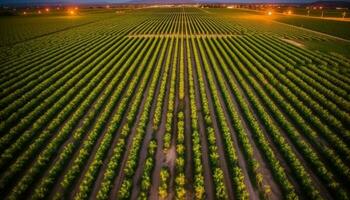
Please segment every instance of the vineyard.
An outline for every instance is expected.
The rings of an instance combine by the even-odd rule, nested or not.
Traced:
[[[254,22],[254,19],[233,17],[219,9],[207,9],[178,7],[131,10],[122,14],[106,13],[101,12],[75,22],[61,23],[53,29],[48,26],[35,29],[29,25],[12,27],[2,34],[0,64],[0,199],[254,199],[350,199],[350,60],[346,55],[317,51],[293,44],[293,40],[304,41],[336,42],[335,38],[280,24],[268,28],[266,24]]]

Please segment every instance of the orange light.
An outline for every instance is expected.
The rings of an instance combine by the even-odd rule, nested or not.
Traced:
[[[68,12],[69,14],[74,15],[75,14],[74,10],[69,10]]]
[[[76,10],[78,10],[78,7],[73,8]]]
[[[48,8],[46,8],[45,11],[48,12],[51,10]]]
[[[106,8],[109,9],[110,7],[110,5],[106,5]]]
[[[23,15],[26,15],[28,13],[24,12],[23,11]]]
[[[292,13],[292,11],[290,9],[288,12],[288,15],[291,15]]]
[[[41,11],[39,9],[38,14],[41,14]]]
[[[272,11],[269,11],[268,14],[270,17],[272,15]]]

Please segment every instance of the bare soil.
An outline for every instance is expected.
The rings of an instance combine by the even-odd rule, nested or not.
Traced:
[[[156,132],[153,127],[153,119],[156,107],[157,101],[157,99],[159,95],[161,82],[165,72],[165,67],[166,58],[169,53],[169,49],[166,50],[164,58],[162,62],[162,68],[160,76],[154,96],[154,97],[150,113],[149,114],[149,122],[146,129],[146,135],[145,135],[143,140],[143,144],[140,151],[139,159],[137,167],[135,174],[133,178],[133,182],[131,199],[137,199],[139,193],[141,180],[145,162],[147,157],[148,151],[147,151],[149,143],[152,138],[157,138],[156,136]],[[169,74],[170,72],[168,71],[168,79],[169,81]],[[158,150],[159,146],[157,143],[157,148]],[[165,108],[162,113],[163,115],[164,113]],[[169,41],[167,45],[169,45]],[[165,104],[164,103],[163,108]],[[165,45],[167,44],[162,44]]]
[[[245,185],[246,185],[250,195],[251,200],[252,199],[259,199],[259,195],[257,191],[255,190],[251,181],[249,177],[250,177],[248,171],[248,165],[238,142],[237,134],[234,129],[229,119],[230,119],[229,115],[225,106],[224,99],[221,92],[217,92],[220,100],[221,106],[223,109],[226,121],[229,127],[232,137],[233,142],[234,142],[237,155],[238,159],[239,166],[241,167],[243,174],[244,172],[245,181]],[[219,86],[219,84],[216,79],[216,76],[214,76],[215,87],[217,91],[221,91],[221,89]],[[211,69],[210,74],[215,74],[213,70]],[[207,56],[206,54],[207,58],[209,58],[208,54]],[[226,85],[227,87],[227,82]]]
[[[78,156],[79,152],[80,147],[81,149],[82,142],[79,147],[78,147],[76,151],[73,155],[62,174],[67,174],[65,173],[69,170],[73,163],[75,159]],[[54,187],[54,188],[51,193],[51,194],[53,198],[53,195],[59,192],[62,192],[62,188],[61,188],[60,184],[63,180],[64,176],[60,176]],[[94,155],[97,149],[97,147],[100,145],[95,145],[91,155],[88,162],[92,162],[92,155]],[[99,144],[101,141],[103,137],[102,137],[106,131],[106,126],[97,142],[97,144]],[[120,102],[118,102],[112,112],[111,116],[113,116],[116,112]],[[82,175],[86,172],[87,168],[88,165],[85,165],[85,167],[81,174],[82,174],[79,178],[78,182],[82,179]],[[79,188],[77,186],[78,185],[76,181],[75,187],[76,187],[76,190],[71,190],[72,193],[76,192]],[[87,133],[81,141],[83,141],[88,138],[88,134]],[[93,124],[91,125],[90,126],[90,131],[92,128],[96,122],[97,116]],[[127,89],[133,89],[128,86],[122,92],[127,91]],[[123,95],[120,96],[122,97],[118,100],[122,99]],[[111,119],[111,117],[109,117],[109,120],[108,123]],[[135,92],[138,88],[138,86],[137,86]],[[101,112],[103,109],[104,108],[101,108]]]
[[[193,185],[193,162],[192,143],[191,116],[191,112],[189,95],[189,83],[188,72],[187,53],[188,49],[186,47],[186,41],[184,38],[183,42],[184,52],[184,68],[185,68],[184,72],[185,78],[184,77],[185,82],[184,86],[185,86],[184,106],[185,122],[185,161],[186,159],[185,166],[186,188],[187,193],[186,194],[186,198],[189,199],[193,199],[194,188]]]
[[[304,44],[301,43],[296,41],[284,38],[281,38],[281,40],[282,40],[293,45],[298,47],[303,48],[305,47]]]
[[[212,175],[209,158],[209,152],[208,148],[206,131],[205,130],[204,119],[202,111],[202,104],[200,98],[199,85],[198,81],[197,72],[195,65],[194,57],[192,56],[191,62],[192,60],[192,62],[194,85],[196,101],[197,110],[198,122],[198,126],[200,135],[202,155],[202,161],[204,172],[204,178],[205,182],[204,183],[206,198],[209,199],[214,199],[214,189]],[[192,47],[192,43],[190,41],[190,47],[191,55],[193,55]]]
[[[156,135],[157,147],[155,155],[154,168],[152,174],[152,182],[151,187],[149,193],[149,198],[153,199],[157,199],[158,190],[160,182],[160,171],[162,167],[162,163],[164,160],[163,146],[164,140],[164,136],[166,129],[165,130],[166,120],[167,119],[166,115],[168,111],[168,107],[170,88],[170,84],[172,73],[173,66],[171,62],[171,66],[169,68],[169,73],[167,82],[166,93],[164,99],[163,110],[160,124],[155,134]],[[170,156],[170,159],[175,161],[176,152],[173,153],[175,154]],[[174,53],[172,53],[171,57],[171,61],[172,61],[174,57]]]
[[[224,145],[220,134],[220,130],[216,118],[215,109],[213,103],[211,92],[207,81],[206,74],[204,70],[202,56],[199,56],[201,65],[200,68],[201,68],[201,72],[196,72],[198,73],[202,73],[203,80],[205,85],[206,93],[208,99],[208,103],[211,114],[211,118],[213,122],[213,127],[215,131],[217,145],[218,149],[219,157],[219,164],[221,169],[223,170],[224,174],[225,183],[228,194],[229,199],[234,199],[234,194],[231,175],[228,169],[228,163],[227,163],[225,158],[226,158],[225,154]]]
[[[125,152],[121,162],[120,169],[116,178],[113,185],[114,186],[111,192],[111,199],[116,199],[118,191],[121,186],[122,182],[124,179],[125,175],[123,170],[125,166],[132,143],[132,140],[136,132],[137,126],[140,120],[144,106],[150,86],[151,82],[151,78],[149,76],[148,78],[148,82],[145,90],[143,94],[143,99],[142,97],[141,105],[138,107],[140,108],[138,112],[137,116],[132,128],[131,127],[131,132],[129,136],[128,135],[128,140],[127,144],[125,148]],[[157,57],[155,64],[155,65],[159,62],[159,57]],[[157,85],[159,85],[160,78],[158,76]],[[163,67],[161,71],[160,73],[164,72],[163,71]],[[157,89],[156,93],[159,92]],[[164,44],[165,43],[161,44],[164,45]]]

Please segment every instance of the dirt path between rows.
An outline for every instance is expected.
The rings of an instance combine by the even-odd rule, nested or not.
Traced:
[[[185,89],[184,104],[184,111],[185,117],[184,119],[185,125],[185,168],[186,186],[185,184],[186,190],[186,198],[189,199],[193,199],[194,195],[193,178],[194,177],[193,170],[193,160],[192,145],[191,114],[191,108],[189,96],[189,82],[187,53],[188,49],[186,47],[186,40],[183,40],[184,56],[184,79],[185,83],[184,85]]]
[[[61,192],[62,188],[61,188],[60,184],[63,180],[65,174],[66,174],[73,164],[74,160],[78,157],[81,146],[88,136],[88,134],[85,134],[84,138],[80,141],[82,141],[80,145],[76,151],[73,155],[69,162],[62,173],[63,175],[64,176],[60,176],[54,187],[54,188],[51,193],[52,197],[57,193]],[[81,175],[75,180],[75,184],[71,187],[77,189],[75,190],[71,189],[71,195],[79,189],[78,186],[83,174],[85,173],[88,168],[89,165],[92,161],[92,155],[94,155],[103,137],[106,130],[107,124],[106,126],[100,135],[92,151],[92,153],[89,158],[87,163],[82,171]],[[109,118],[110,121],[112,115],[113,116],[116,112],[118,107],[119,107],[120,101],[123,97],[123,95],[122,94],[112,112],[111,116]],[[97,122],[98,116],[94,119],[94,122],[88,127],[90,127],[87,133],[89,133],[93,127],[94,127],[96,122]],[[128,90],[129,89],[135,89],[135,92],[138,88],[138,86],[134,88],[129,88],[129,85],[128,85],[124,88],[123,92]],[[101,109],[102,112],[105,106]],[[136,73],[136,69],[135,71],[132,73]],[[107,125],[109,122],[108,120]]]
[[[274,20],[269,20],[275,23],[291,27],[306,31],[306,32],[310,32],[315,33],[319,35],[321,35],[335,39],[340,40],[346,42],[350,42],[350,40],[349,40],[339,37],[331,35],[317,31],[316,31],[309,29],[293,25],[281,22]],[[239,10],[247,11],[252,12],[261,13],[265,14],[265,12],[264,11],[260,11],[249,9],[247,9],[239,8]],[[326,19],[322,18],[325,20],[329,20],[331,19]],[[302,16],[305,17],[307,16]],[[311,18],[310,16],[309,18]]]
[[[277,128],[278,126],[279,131],[284,137],[287,143],[291,147],[293,151],[300,160],[301,164],[302,163],[306,170],[309,174],[313,181],[320,190],[319,190],[322,194],[322,195],[327,197],[330,198],[330,195],[325,187],[321,182],[314,172],[311,170],[309,165],[306,165],[307,162],[302,155],[297,149],[294,144],[290,139],[290,138],[283,128],[279,126],[279,124],[275,119],[274,117],[271,117],[271,119],[276,126]],[[262,102],[262,100],[256,93],[256,92],[249,83],[248,83],[252,89],[253,94],[257,97],[259,101],[264,108],[264,110],[268,112],[270,116],[274,116],[273,115],[270,110],[266,104],[266,102]],[[258,121],[261,126],[263,126],[263,124],[255,110],[252,105],[245,93],[243,93],[246,100],[255,117]],[[275,104],[279,109],[286,119],[293,125],[293,121],[283,112],[278,104]],[[264,127],[264,133],[267,138],[272,141],[267,133],[268,133]],[[305,140],[304,135],[300,134],[302,139]],[[292,174],[289,170],[288,176],[291,177]],[[300,130],[296,125],[295,127],[299,132]],[[240,85],[240,90],[243,91],[242,87]],[[260,81],[256,79],[257,82],[261,83]]]
[[[282,40],[293,45],[298,47],[303,48],[305,47],[305,45],[296,41],[284,38],[281,38],[281,40]]]
[[[200,62],[201,66],[200,65],[201,71],[196,73],[201,73],[202,75],[208,101],[208,105],[209,107],[212,120],[212,124],[215,131],[216,141],[218,149],[219,159],[219,164],[224,174],[225,185],[227,190],[229,199],[235,199],[231,175],[228,169],[229,166],[226,159],[224,147],[224,144],[221,137],[220,131],[217,120],[216,119],[216,114],[213,103],[212,96],[207,79],[206,74],[203,67],[203,59],[201,55],[199,55]]]
[[[210,165],[208,145],[207,138],[209,137],[206,135],[204,119],[202,111],[202,105],[200,97],[199,86],[197,74],[196,66],[193,55],[193,49],[191,41],[190,43],[189,41],[190,49],[192,57],[191,62],[192,60],[193,76],[194,82],[195,98],[197,107],[198,125],[198,130],[200,135],[201,145],[202,161],[204,172],[204,183],[206,198],[209,199],[214,199],[214,188],[213,184],[212,173]]]
[[[172,73],[173,67],[174,67],[172,62],[170,64],[169,72],[166,89],[166,93],[164,99],[163,110],[160,124],[158,129],[155,134],[157,143],[157,149],[156,149],[154,165],[153,171],[151,177],[151,187],[149,193],[149,198],[152,199],[158,199],[158,190],[160,183],[160,172],[165,158],[163,150],[164,138],[164,137],[166,130],[166,122],[168,109],[169,95],[170,91],[171,83],[170,84]],[[171,157],[172,160],[175,160],[175,155],[171,156],[168,155],[167,158]],[[174,53],[172,51],[171,60],[172,61],[173,61],[174,57]]]
[[[55,163],[58,158],[56,155],[60,155],[60,154],[63,150],[63,149],[66,145],[68,143],[72,140],[72,138],[68,136],[69,137],[64,140],[66,140],[59,148],[58,153],[56,153],[53,158],[50,159],[49,163],[46,168],[47,169],[44,169],[42,174],[38,175],[41,177],[45,177],[47,175],[52,163]],[[39,184],[40,178],[39,178],[33,183],[32,184],[33,186],[28,188],[28,190],[26,194],[31,194],[34,192],[35,186],[35,185]],[[72,118],[73,114],[71,112],[64,121],[59,127],[57,131],[58,132],[61,130],[66,123],[66,122]],[[104,87],[101,91],[97,97],[93,100],[93,104],[91,105],[95,104],[98,99],[100,99],[101,96],[103,91],[104,91],[107,86],[107,84],[106,83]],[[79,121],[79,122],[72,132],[78,128],[79,128],[83,119],[82,117]],[[82,116],[86,116],[89,111],[91,110],[92,106],[90,106],[85,112]],[[33,160],[26,166],[28,169],[34,164],[34,160]],[[47,142],[47,143],[51,142],[54,138],[55,137],[50,137]],[[101,76],[101,80],[108,72],[107,70],[103,76]],[[113,76],[107,81],[108,82],[110,82],[112,80]],[[115,73],[119,72],[117,71],[113,72]],[[23,170],[24,173],[27,170]]]
[[[118,192],[121,186],[124,179],[125,175],[124,171],[123,171],[126,164],[133,139],[136,133],[136,132],[144,107],[150,87],[152,81],[151,76],[151,74],[148,78],[148,82],[144,92],[143,93],[142,101],[141,101],[136,119],[134,122],[127,140],[127,144],[125,148],[125,152],[123,158],[122,156],[122,161],[119,170],[118,174],[115,179],[112,190],[111,191],[111,199],[116,199],[117,197]],[[161,69],[160,74],[157,81],[157,87],[159,86],[159,82],[161,79],[161,75],[164,71],[163,66],[161,66]],[[159,57],[157,57],[155,62],[154,65],[156,65],[159,61]],[[157,96],[158,94],[159,90],[155,90]],[[154,73],[155,68],[153,65],[153,73],[150,74]],[[161,50],[159,50],[158,55],[160,54]],[[148,62],[148,66],[144,66],[146,67],[150,67]],[[164,42],[160,45],[165,45]]]
[[[173,116],[172,133],[171,144],[169,150],[165,154],[165,162],[169,169],[169,175],[170,179],[168,191],[168,199],[174,199],[175,195],[175,181],[176,175],[175,166],[176,156],[177,158],[176,150],[177,130],[177,121],[178,123],[177,116],[178,112],[180,108],[179,107],[180,102],[179,97],[179,79],[180,81],[179,62],[180,61],[179,56],[178,56],[176,64],[176,70],[175,99],[175,104]],[[178,48],[177,51],[177,55],[180,55],[180,48]]]
[[[255,139],[251,130],[246,120],[245,121],[245,116],[241,107],[238,103],[234,94],[233,93],[231,88],[228,83],[228,79],[232,79],[237,87],[241,95],[242,95],[250,110],[259,124],[262,131],[266,134],[266,129],[260,120],[255,110],[253,110],[249,101],[241,86],[237,80],[231,69],[228,70],[232,73],[228,74],[224,73],[223,69],[220,66],[220,72],[223,76],[225,81],[225,85],[229,90],[230,97],[236,109],[235,109],[238,113],[245,131],[253,148],[254,152],[254,158],[258,161],[259,165],[259,172],[264,176],[263,183],[268,184],[271,188],[271,192],[272,192],[270,197],[273,199],[282,199],[282,193],[281,189],[278,185],[274,179],[271,171],[267,162],[264,157],[261,153],[256,143]],[[226,62],[228,69],[230,65]],[[244,148],[241,145],[240,148]],[[251,176],[255,176],[252,173]],[[234,65],[230,67],[235,67]]]
[[[231,135],[233,143],[234,143],[239,165],[243,173],[245,178],[244,180],[250,196],[249,195],[250,199],[259,199],[259,195],[257,191],[254,188],[248,172],[248,165],[241,149],[242,147],[239,145],[238,140],[237,134],[233,127],[228,113],[224,102],[224,98],[221,92],[218,92],[219,100],[225,116],[226,121],[230,130]],[[215,73],[211,67],[210,72],[214,77],[214,86],[217,90],[218,91],[222,91],[217,80],[217,75],[216,77]],[[209,54],[206,54],[206,57],[209,58]],[[210,66],[213,67],[212,64],[212,60]],[[225,82],[226,86],[227,88],[227,82],[226,84]],[[249,133],[251,132],[246,132]]]
[[[102,95],[105,91],[108,84],[111,84],[109,83],[113,78],[112,76],[111,79],[105,84],[103,89],[100,92],[91,105],[84,114],[75,127],[72,132],[73,133],[79,128],[83,125],[83,122],[86,117],[88,117],[89,113],[92,112],[94,106],[97,102],[101,100]],[[52,160],[48,166],[50,166],[43,172],[41,177],[47,177],[52,166],[54,164],[59,160],[59,155],[63,152],[65,147],[72,142],[73,142],[73,135],[67,139],[60,147],[56,154],[56,157]],[[88,127],[89,127],[88,130],[91,130],[92,126],[100,115],[105,106],[102,106],[94,116],[95,116],[91,123]],[[88,134],[85,134],[82,139],[75,144],[77,146],[75,150],[77,153],[82,143],[86,139]],[[70,167],[68,167],[70,162],[69,160],[63,168],[62,175],[64,171]],[[111,92],[111,95],[107,96],[104,100],[103,98],[102,101],[107,102],[110,98],[112,94]],[[31,187],[29,192],[31,195],[34,191],[34,188],[36,188],[36,186],[32,186],[34,187]],[[33,184],[39,184],[40,179],[39,178],[36,183]],[[75,160],[74,159],[73,155],[71,160]],[[68,118],[64,123],[65,125],[65,122],[69,120]],[[116,88],[117,84],[113,87]],[[63,125],[59,128],[62,129]],[[63,175],[59,177],[63,178]],[[57,183],[60,183],[60,181],[57,181]],[[56,179],[60,180],[60,178]]]
[[[161,131],[164,133],[165,131],[165,120],[161,121],[161,124],[163,124],[163,129],[156,131],[153,128],[153,119],[156,107],[157,101],[157,99],[159,95],[161,82],[162,80],[162,76],[164,76],[166,64],[166,59],[169,53],[169,49],[167,49],[164,58],[161,62],[162,62],[162,69],[160,77],[157,86],[153,101],[149,115],[149,120],[146,130],[146,135],[144,136],[143,143],[139,155],[139,159],[136,171],[135,172],[133,179],[133,183],[131,195],[131,199],[132,199],[136,200],[138,196],[140,189],[140,185],[143,173],[143,171],[148,152],[148,147],[149,143],[153,137],[154,138],[157,139],[158,138],[156,134]],[[167,83],[165,84],[169,85],[169,81],[171,77],[169,76],[170,72],[171,72],[169,67],[167,74],[168,72]],[[166,112],[164,116],[164,112],[168,109],[163,109],[162,115],[162,119],[165,118]],[[162,107],[167,108],[167,102]],[[157,142],[157,152],[159,148],[159,145]],[[170,45],[170,41],[169,40],[168,46]],[[163,97],[166,98],[166,96]]]
[[[319,190],[322,194],[324,196],[330,197],[329,192],[328,194],[327,190],[314,173],[305,163],[307,163],[304,158],[296,148],[293,144],[285,131],[279,126],[278,127],[278,122],[272,117],[271,118],[275,125],[279,128],[279,129],[281,133],[285,136],[286,141],[291,147],[293,151],[300,160],[300,161],[303,165],[313,181],[320,190]],[[281,163],[284,167],[286,170],[288,178],[289,177],[299,193],[301,193],[300,189],[301,190],[300,186],[295,179],[291,170],[287,165],[286,161],[281,162]],[[281,154],[277,149],[277,148],[273,142],[272,144],[273,141],[267,133],[268,132],[264,131],[265,135],[268,139],[275,152],[279,159],[283,159]],[[279,108],[283,114],[286,119],[288,119],[293,125],[293,123],[289,117],[283,111],[278,104],[276,104]],[[255,89],[252,89],[253,93],[259,100],[261,103],[261,98],[256,93]],[[267,102],[260,104],[264,106],[265,110],[269,112],[270,111],[267,107],[265,103]],[[256,81],[262,85],[263,85],[260,80],[259,80],[255,77]],[[297,127],[296,126],[297,130],[301,130]],[[268,96],[271,98],[270,94]],[[250,83],[247,84],[251,85]]]

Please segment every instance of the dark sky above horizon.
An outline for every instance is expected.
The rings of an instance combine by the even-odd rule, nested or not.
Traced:
[[[89,3],[93,2],[110,3],[124,3],[129,1],[131,0],[0,0],[0,4],[3,3],[37,3],[48,2],[53,3],[57,2],[74,3]],[[312,2],[317,0],[198,0],[196,1],[205,2],[235,2],[258,3],[260,2],[263,3],[269,2],[274,3],[283,3],[290,2],[307,3]],[[343,1],[350,2],[350,0],[340,0]],[[331,1],[333,0],[329,0],[327,1]]]

